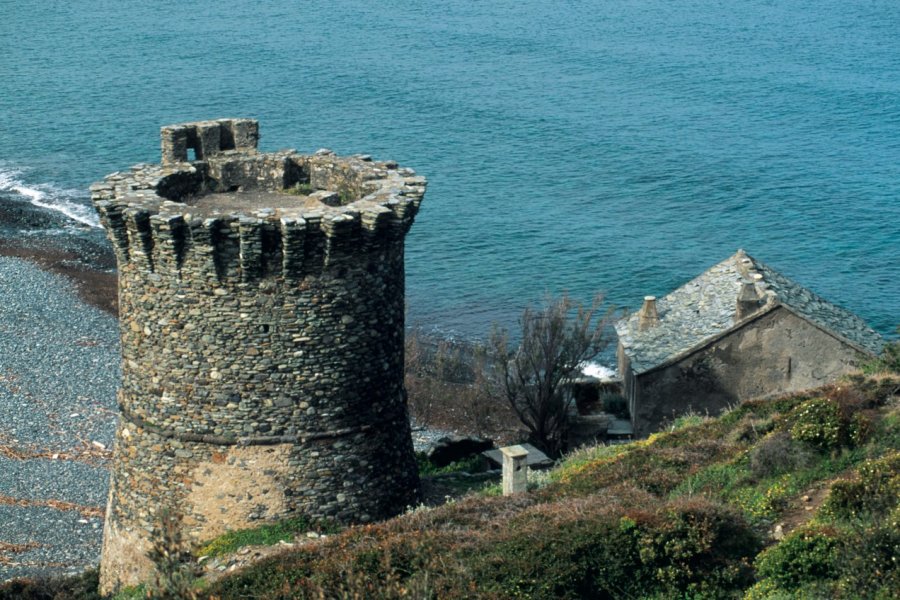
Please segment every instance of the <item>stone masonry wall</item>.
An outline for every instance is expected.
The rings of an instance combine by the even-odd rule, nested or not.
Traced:
[[[296,515],[361,523],[394,515],[417,500],[418,488],[403,383],[404,287],[403,241],[424,194],[425,180],[391,162],[380,163],[363,156],[340,158],[325,150],[308,157],[291,151],[263,154],[255,150],[258,129],[252,120],[222,120],[163,127],[163,166],[139,165],[126,174],[116,173],[92,187],[93,199],[118,257],[123,369],[119,401],[121,411],[101,565],[101,588],[106,592],[147,579],[153,568],[144,555],[160,510],[171,506],[184,515],[185,536],[197,542],[239,528]],[[193,149],[197,160],[185,163],[188,149]],[[301,185],[302,192],[283,193]]]
[[[779,306],[706,347],[670,365],[634,376],[620,352],[620,363],[632,412],[635,436],[644,437],[658,430],[663,423],[691,410],[704,414],[716,415],[723,410],[744,400],[809,389],[822,385],[856,369],[862,355],[848,345],[784,308]]]

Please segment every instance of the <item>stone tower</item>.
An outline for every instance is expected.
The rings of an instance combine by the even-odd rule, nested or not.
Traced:
[[[119,299],[123,361],[118,401],[120,410],[101,565],[102,591],[146,580],[153,568],[145,555],[160,509],[173,508],[184,515],[183,534],[199,542],[227,531],[296,516],[360,523],[391,516],[418,500],[418,483],[403,385],[404,294],[404,241],[424,194],[426,180],[392,162],[374,162],[368,156],[338,157],[326,149],[307,156],[288,150],[265,154],[257,151],[258,122],[247,119],[224,119],[162,127],[162,164],[136,166],[92,186],[92,199],[115,249],[119,270]]]

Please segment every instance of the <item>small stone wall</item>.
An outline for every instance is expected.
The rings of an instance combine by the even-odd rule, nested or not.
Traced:
[[[159,509],[172,506],[184,514],[185,536],[198,542],[235,529],[296,515],[360,523],[393,515],[417,501],[418,485],[403,385],[404,285],[403,244],[424,193],[425,180],[391,162],[375,162],[364,156],[340,158],[325,150],[309,157],[291,151],[263,154],[255,150],[258,128],[253,121],[232,119],[163,127],[163,165],[141,165],[92,186],[92,197],[118,258],[123,369],[119,401],[122,417],[118,432],[101,566],[101,587],[105,592],[146,579],[153,568],[143,556]],[[191,147],[198,160],[184,162]]]

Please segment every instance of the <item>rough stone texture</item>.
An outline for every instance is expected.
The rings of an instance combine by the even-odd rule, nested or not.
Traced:
[[[92,197],[118,258],[123,367],[119,403],[122,416],[118,430],[101,566],[101,588],[106,591],[147,578],[151,567],[142,556],[160,508],[174,507],[183,513],[186,537],[198,541],[235,529],[296,515],[359,523],[391,516],[417,500],[418,486],[403,385],[404,285],[403,242],[423,196],[426,180],[391,162],[374,162],[367,157],[340,158],[325,150],[308,157],[291,151],[264,154],[256,152],[257,122],[231,119],[162,127],[163,166],[138,165],[128,174],[116,173],[92,187]],[[191,149],[197,160],[184,163]]]
[[[641,330],[639,313],[615,325],[619,336],[618,360],[636,436],[642,437],[657,430],[661,423],[690,410],[714,414],[745,399],[756,398],[815,387],[856,369],[860,360],[878,354],[884,341],[856,315],[829,303],[739,250],[736,254],[658,301],[659,319],[656,325]]]

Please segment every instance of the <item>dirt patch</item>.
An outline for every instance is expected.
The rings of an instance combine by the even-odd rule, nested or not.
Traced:
[[[830,480],[818,482],[812,486],[793,502],[791,508],[785,512],[775,526],[772,533],[773,538],[778,540],[810,521],[815,515],[830,493],[832,484],[843,477],[839,476]]]
[[[83,462],[92,465],[101,465],[112,458],[112,450],[96,442],[83,441],[69,450],[61,452],[39,447],[32,444],[23,444],[0,433],[0,456],[13,460],[26,460],[41,459]]]
[[[85,264],[75,252],[49,246],[38,248],[16,245],[7,240],[0,239],[0,255],[28,260],[43,269],[66,277],[75,284],[76,291],[83,301],[114,316],[118,317],[117,286],[117,277],[116,273],[95,269]]]
[[[15,564],[12,560],[12,555],[19,554],[41,547],[41,545],[33,542],[29,542],[24,544],[13,544],[0,541],[0,565],[11,565]]]

